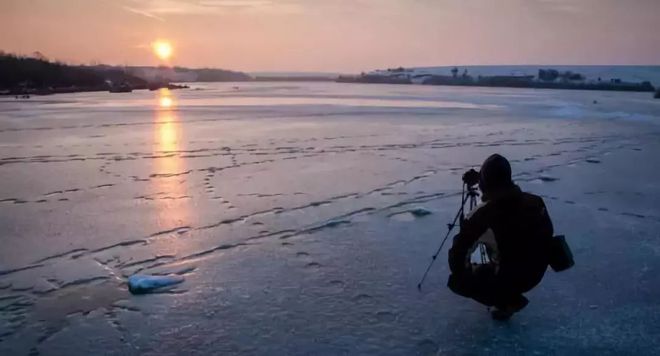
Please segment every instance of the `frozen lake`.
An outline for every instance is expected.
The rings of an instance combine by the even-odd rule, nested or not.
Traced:
[[[85,93],[39,97],[26,100],[0,99],[0,355],[265,354],[271,355],[404,354],[617,354],[651,354],[660,347],[660,102],[649,93],[630,93],[319,83],[192,84],[193,90],[122,93]],[[558,234],[565,234],[574,252],[577,267],[559,274],[549,271],[541,285],[529,294],[530,305],[506,324],[492,321],[485,307],[452,294],[445,286],[448,273],[445,249],[420,294],[415,287],[460,203],[461,174],[495,151],[511,159],[516,181],[522,188],[544,196]],[[125,289],[128,276],[135,273],[182,274],[186,281],[165,293],[133,296]],[[416,218],[410,211],[421,206],[434,214]]]

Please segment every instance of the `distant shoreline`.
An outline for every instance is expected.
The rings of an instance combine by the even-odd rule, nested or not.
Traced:
[[[169,83],[171,84],[154,84],[136,87],[116,88],[106,86],[80,87],[62,87],[31,89],[27,90],[22,88],[14,90],[10,90],[0,91],[0,97],[9,97],[13,96],[17,98],[24,97],[28,97],[32,95],[39,96],[45,96],[59,94],[81,93],[88,92],[98,92],[121,93],[129,93],[135,90],[148,90],[152,91],[165,88],[170,90],[181,89],[185,89],[190,88],[186,85],[179,85]]]
[[[340,76],[336,81],[348,83],[388,84],[409,85],[413,84],[451,86],[500,87],[542,89],[581,90],[653,92],[657,89],[651,84],[650,78],[660,79],[660,67],[624,67],[562,66],[558,67],[510,66],[468,66],[466,67],[453,67],[391,68],[350,76]]]
[[[194,69],[179,67],[133,67],[129,66],[119,67],[104,65],[71,65],[59,62],[53,62],[38,54],[32,57],[4,53],[0,51],[0,95],[19,96],[27,98],[31,95],[46,95],[66,93],[107,91],[114,93],[124,93],[144,89],[155,90],[163,88],[174,89],[186,88],[188,86],[171,84],[177,82],[252,80],[246,73],[225,70],[204,68]]]
[[[290,82],[293,83],[297,82],[302,83],[317,82],[351,84],[375,84],[398,85],[423,85],[444,86],[467,87],[498,88],[533,89],[566,90],[609,91],[624,92],[649,92],[654,93],[655,98],[660,99],[660,87],[656,89],[646,89],[642,90],[635,88],[628,89],[599,87],[597,88],[581,86],[554,86],[498,85],[472,84],[420,84],[396,82],[381,82],[347,81],[343,78],[331,79],[280,78],[271,78],[265,79],[247,81],[189,82],[190,83],[276,83]],[[133,91],[154,90],[145,87],[135,88],[123,91],[120,90],[116,91],[109,90],[108,87],[94,87],[82,88],[79,87],[75,88],[51,88],[47,90],[17,91],[0,91],[0,98],[16,97],[16,99],[27,98],[31,96],[46,96],[60,94],[66,94],[92,92],[129,93]],[[170,89],[185,89],[190,88],[186,85],[181,86],[170,84],[170,86],[177,86]]]
[[[612,91],[629,92],[655,92],[656,88],[651,85],[625,85],[601,84],[567,84],[561,83],[517,82],[479,82],[469,83],[459,82],[421,83],[419,84],[404,80],[386,79],[339,77],[336,82],[343,83],[380,84],[405,85],[421,85],[444,86],[481,87],[518,88],[541,89],[568,90]]]
[[[29,57],[0,53],[0,95],[28,97],[32,95],[47,95],[67,93],[108,91],[112,93],[123,93],[144,89],[154,90],[162,88],[178,89],[187,87],[171,83],[212,82],[328,82],[374,84],[462,86],[546,89],[653,92],[657,90],[650,82],[660,83],[660,66],[483,66],[392,68],[353,75],[344,75],[333,73],[306,73],[278,72],[248,74],[224,69],[202,68],[132,66],[118,67],[105,65],[77,66],[51,61],[41,56]]]

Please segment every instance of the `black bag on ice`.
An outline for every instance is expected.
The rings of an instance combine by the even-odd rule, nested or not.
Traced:
[[[552,269],[556,272],[560,272],[568,269],[574,266],[574,262],[573,255],[563,235],[562,235],[552,237],[552,242],[550,246],[550,256],[549,263]]]

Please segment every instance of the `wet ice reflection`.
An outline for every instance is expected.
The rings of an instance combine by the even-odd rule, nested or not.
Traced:
[[[157,210],[157,218],[159,225],[176,227],[187,224],[189,217],[188,193],[187,180],[179,174],[186,171],[185,161],[180,156],[179,151],[183,149],[184,137],[183,125],[175,109],[175,102],[170,91],[162,88],[158,93],[157,99],[158,105],[155,111],[154,134],[154,149],[155,163],[151,181],[153,185],[152,191],[159,195]]]

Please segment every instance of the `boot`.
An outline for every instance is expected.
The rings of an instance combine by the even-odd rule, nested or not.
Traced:
[[[503,321],[510,319],[513,314],[521,310],[526,307],[529,301],[526,297],[520,295],[509,302],[504,305],[500,305],[496,306],[491,310],[491,314],[492,318],[496,320]]]

